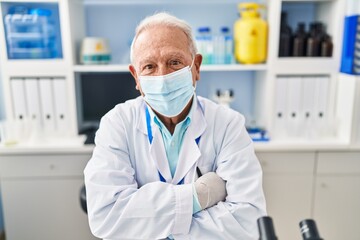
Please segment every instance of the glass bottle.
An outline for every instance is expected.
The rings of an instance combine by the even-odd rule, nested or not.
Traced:
[[[311,57],[317,57],[321,55],[321,48],[320,50],[322,40],[323,40],[324,35],[323,24],[319,22],[313,22],[312,24],[311,22],[310,29],[309,37],[307,40],[306,52],[306,56]]]
[[[300,57],[305,56],[306,50],[306,46],[307,34],[305,31],[305,23],[301,22],[300,22],[294,35],[293,42],[293,47],[292,56],[296,57]]]
[[[282,11],[281,16],[280,36],[279,51],[279,57],[287,57],[291,56],[291,41],[292,31],[290,27],[288,26],[287,21],[287,13]]]
[[[321,57],[331,57],[332,55],[333,49],[333,45],[332,40],[330,36],[326,34],[323,41],[321,43]]]

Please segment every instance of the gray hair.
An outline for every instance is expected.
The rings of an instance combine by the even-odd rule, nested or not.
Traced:
[[[130,60],[132,64],[134,59],[133,52],[134,44],[137,38],[141,32],[151,27],[156,26],[162,25],[163,26],[167,26],[179,28],[181,30],[185,33],[188,40],[189,48],[190,52],[194,57],[197,52],[197,50],[194,38],[192,33],[192,29],[190,25],[185,21],[177,18],[176,17],[165,12],[161,12],[147,17],[140,22],[135,31],[135,35],[132,42],[130,50]]]

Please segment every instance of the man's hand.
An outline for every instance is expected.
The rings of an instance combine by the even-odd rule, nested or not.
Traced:
[[[214,172],[205,173],[202,177],[198,178],[194,184],[198,197],[199,202],[202,209],[205,209],[211,207],[221,201],[225,200],[226,194],[226,188],[225,181],[221,178]]]

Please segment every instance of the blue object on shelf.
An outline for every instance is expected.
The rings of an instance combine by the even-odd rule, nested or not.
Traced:
[[[270,139],[267,134],[267,131],[264,129],[256,127],[250,127],[252,128],[247,128],[247,130],[250,136],[254,142],[261,142],[259,141],[266,142],[270,140]]]
[[[48,17],[52,15],[52,12],[50,10],[46,9],[38,8],[34,8],[36,9],[30,9],[29,14],[41,16],[46,16]]]
[[[42,7],[33,7],[20,5],[16,5],[9,8],[8,13],[4,18],[4,22],[6,33],[7,50],[9,59],[45,59],[62,58],[62,49],[61,42],[60,25],[58,17],[58,9],[54,4],[50,4],[49,9]]]
[[[360,15],[353,15],[351,16],[346,16],[344,26],[343,45],[341,63],[341,67],[340,71],[344,73],[356,75],[360,75]]]

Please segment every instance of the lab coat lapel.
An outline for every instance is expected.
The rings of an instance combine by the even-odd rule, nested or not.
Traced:
[[[136,125],[137,129],[146,135],[148,135],[147,131],[146,114],[145,112],[146,104],[144,101],[142,101],[139,103],[139,107],[137,109],[137,113],[138,119]]]
[[[151,128],[153,137],[152,142],[149,148],[149,158],[144,161],[152,161],[155,165],[158,170],[164,178],[165,178],[166,182],[170,182],[172,178],[171,177],[170,169],[165,150],[163,142],[161,133],[158,127],[151,120]],[[147,139],[149,137],[148,134],[147,129],[146,114],[145,110],[146,106],[145,102],[142,102],[140,107],[138,109],[138,114],[139,118],[137,124],[137,128],[146,135]]]
[[[153,124],[151,124],[152,131],[153,135],[153,138],[152,143],[150,147],[150,160],[154,162],[158,170],[164,178],[165,178],[166,182],[170,182],[172,178],[171,176],[169,164],[167,158],[165,149],[161,133],[158,127]]]
[[[202,135],[206,128],[206,123],[200,103],[197,101],[195,101],[194,111],[192,117],[191,123],[188,128],[185,134],[181,149],[180,151],[179,158],[175,174],[172,183],[175,184],[179,183],[187,174],[189,171],[199,159],[201,155],[200,149],[195,140]],[[185,183],[188,183],[192,181],[192,178],[185,178]],[[204,139],[200,139],[199,146],[202,141],[207,141]]]

